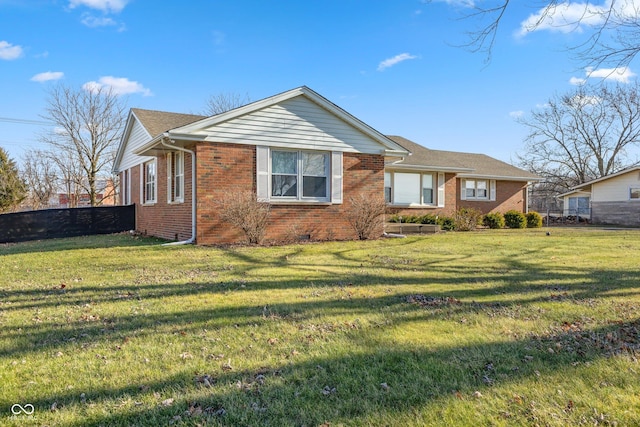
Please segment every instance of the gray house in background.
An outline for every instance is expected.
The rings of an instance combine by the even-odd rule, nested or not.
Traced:
[[[571,191],[560,195],[564,202],[564,216],[578,215],[582,217],[589,216],[592,223],[597,224],[606,224],[624,226],[640,227],[640,167],[633,167],[608,176],[593,180],[573,187]]]

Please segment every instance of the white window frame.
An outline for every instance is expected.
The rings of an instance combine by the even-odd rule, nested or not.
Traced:
[[[156,159],[143,163],[143,200],[144,204],[153,204],[157,202],[157,163]],[[152,171],[152,175],[151,176],[150,171]]]
[[[131,169],[127,169],[122,172],[121,191],[122,201],[121,199],[123,205],[127,205],[131,204]]]
[[[184,203],[184,153],[180,151],[169,152],[167,156],[167,197],[168,203]]]
[[[396,206],[436,207],[444,207],[444,173],[428,172],[422,172],[402,171],[385,171],[385,200],[388,204]],[[418,194],[416,198],[417,202],[401,202],[397,201],[396,182],[396,174],[409,175],[415,175],[419,176],[419,183]],[[424,197],[425,183],[427,175],[431,177],[431,185],[432,199],[430,202],[426,202]]]
[[[332,178],[331,157],[331,153],[326,151],[296,150],[291,150],[274,148],[270,150],[269,157],[268,181],[269,189],[269,200],[275,202],[281,201],[312,202],[331,202],[331,182]],[[274,152],[279,152],[296,153],[296,173],[290,175],[296,177],[296,195],[292,196],[288,196],[274,195],[272,185],[274,172],[272,170],[273,164],[272,160]],[[324,175],[305,175],[303,167],[303,155],[306,154],[320,154],[324,156]],[[304,177],[311,177],[309,176],[321,177],[325,178],[325,197],[314,197],[304,196]],[[289,175],[281,173],[275,175]]]
[[[640,201],[640,186],[630,186],[629,189],[629,200],[632,201]],[[638,196],[637,197],[633,197],[634,194],[638,194]]]
[[[495,180],[480,178],[469,178],[465,179],[461,179],[460,192],[460,200],[479,201],[495,201],[496,186],[496,182]],[[478,196],[480,191],[484,191],[484,196]],[[485,185],[478,185],[481,183]]]

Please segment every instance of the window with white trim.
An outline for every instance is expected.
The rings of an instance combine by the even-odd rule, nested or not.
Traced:
[[[640,187],[630,187],[629,192],[629,196],[630,200],[640,200]]]
[[[120,183],[121,187],[121,195],[122,199],[121,200],[123,205],[127,205],[131,204],[131,170],[127,169],[122,172],[122,179]]]
[[[488,180],[483,180],[467,179],[465,186],[466,200],[476,199],[480,199],[484,200],[489,198],[488,195]]]
[[[330,162],[329,153],[323,152],[272,150],[271,155],[270,183],[271,187],[270,198],[274,200],[329,201],[329,178]]]
[[[156,203],[156,186],[157,172],[156,161],[155,159],[148,162],[144,163],[144,180],[143,185],[144,193],[143,197],[144,203]]]
[[[490,201],[496,201],[496,180],[478,179],[475,178],[467,179],[462,178],[460,182],[460,199],[463,200]]]
[[[407,172],[385,172],[385,201],[392,204],[405,205],[436,206],[436,202],[442,207],[444,203],[444,174],[427,173]]]
[[[176,151],[168,154],[167,157],[167,183],[168,203],[178,203],[184,201],[184,153],[180,151]]]

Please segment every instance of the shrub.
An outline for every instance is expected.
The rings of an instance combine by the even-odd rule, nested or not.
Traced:
[[[441,229],[445,231],[451,231],[455,229],[455,223],[454,219],[449,217],[444,216],[442,217],[438,217],[437,220],[437,225],[440,225]]]
[[[244,232],[249,243],[254,244],[261,244],[264,237],[270,212],[270,204],[258,201],[256,195],[251,192],[230,192],[219,201],[220,207],[220,216],[222,220],[240,229]]]
[[[476,229],[482,217],[482,213],[476,209],[470,208],[461,208],[455,212],[454,229],[457,231],[472,231]]]
[[[346,216],[349,222],[355,230],[357,235],[360,240],[365,240],[377,237],[376,234],[381,233],[383,229],[383,220],[386,209],[386,203],[383,197],[372,197],[361,194],[358,196],[350,198],[350,205],[346,210]]]
[[[400,223],[402,219],[402,217],[396,214],[393,214],[387,218],[387,222],[394,223]]]
[[[521,212],[514,210],[510,210],[504,214],[505,225],[509,228],[517,229],[521,228],[525,228],[526,224],[526,219],[525,215]]]
[[[499,212],[493,212],[486,214],[483,218],[483,225],[492,229],[499,229],[504,228],[505,224],[505,220],[503,215]]]
[[[538,228],[542,227],[543,221],[542,216],[537,212],[533,211],[526,214],[526,224],[527,228]]]
[[[421,224],[437,224],[437,219],[439,218],[435,215],[431,214],[425,214],[419,218]]]

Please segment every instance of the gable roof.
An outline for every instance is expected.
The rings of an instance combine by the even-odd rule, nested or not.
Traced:
[[[395,156],[403,156],[408,153],[405,149],[384,135],[312,90],[305,85],[237,108],[211,117],[193,116],[196,120],[165,130],[166,136],[173,140],[190,141],[208,141],[208,130],[258,111],[266,109],[277,104],[281,104],[294,98],[301,97],[313,103],[366,136],[384,148],[384,155]],[[142,155],[151,151],[160,142],[157,134],[149,143],[137,150],[137,154]]]
[[[636,167],[631,167],[609,175],[599,178],[571,187],[573,191],[574,190],[578,190],[591,185],[597,183],[616,177],[626,174],[631,172],[640,171],[640,166],[634,166]]]
[[[402,168],[437,170],[452,172],[458,172],[458,177],[469,177],[529,181],[543,180],[542,178],[530,172],[483,154],[468,153],[438,150],[432,150],[400,136],[388,136],[394,141],[408,150],[411,154],[400,161],[393,163],[392,166]]]
[[[208,116],[199,115],[175,113],[152,110],[141,109],[132,107],[131,112],[145,128],[152,138],[157,136],[172,129],[184,126],[189,124],[206,118]]]

